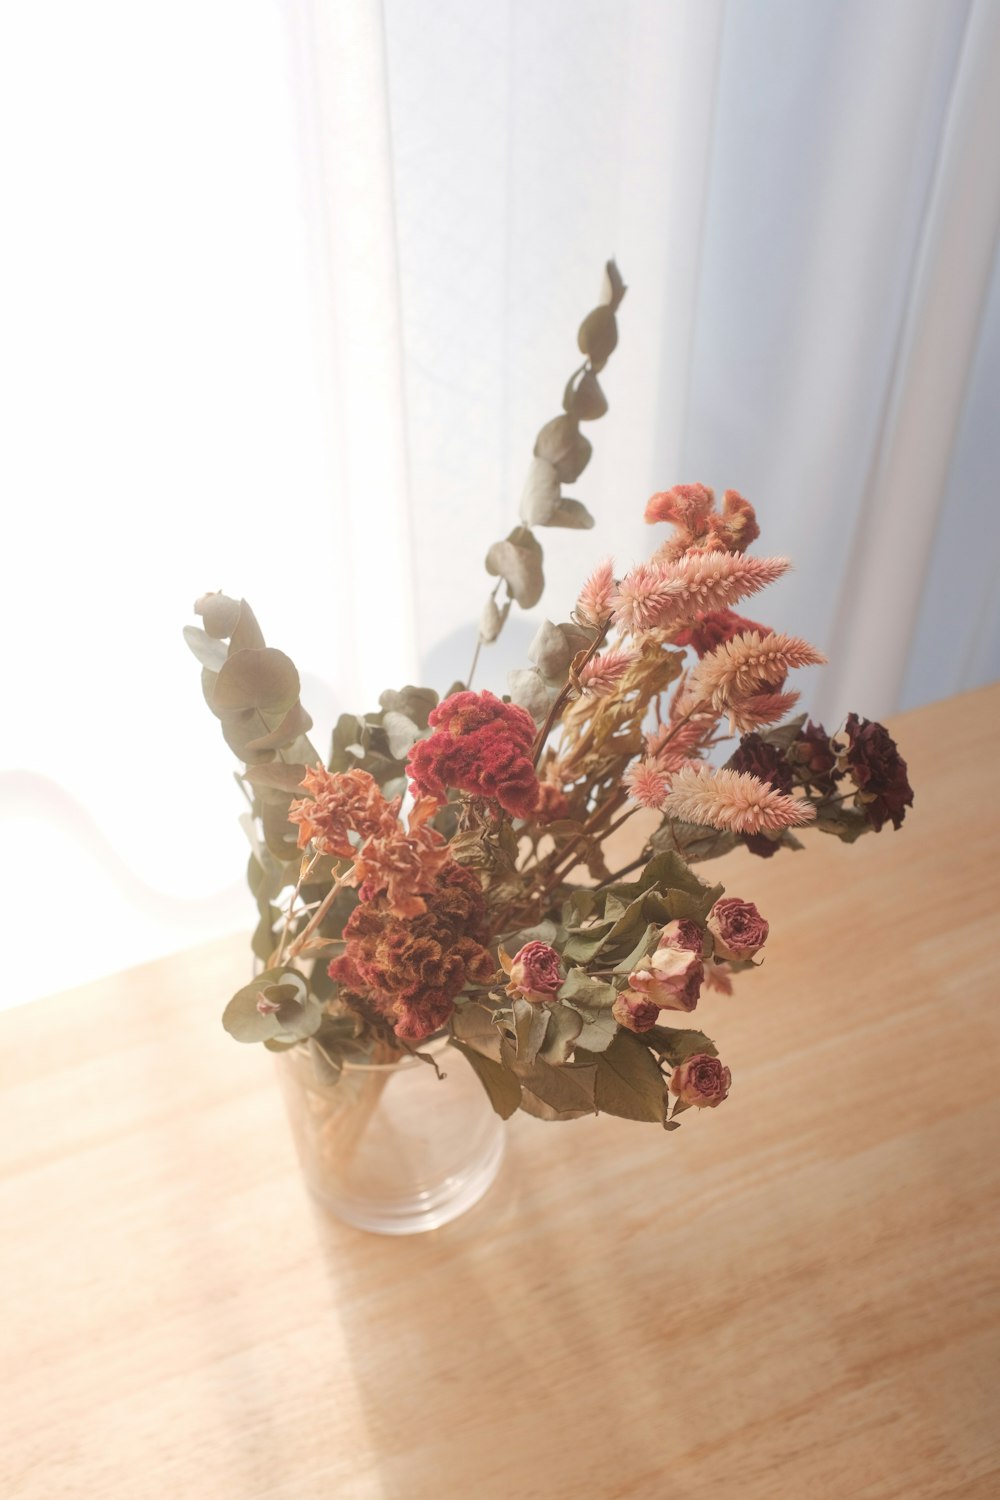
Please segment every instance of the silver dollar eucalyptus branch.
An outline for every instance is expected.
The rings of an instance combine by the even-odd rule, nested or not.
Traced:
[[[583,319],[578,332],[578,346],[586,358],[570,377],[563,393],[563,412],[546,423],[538,434],[520,505],[520,522],[507,537],[491,545],[485,560],[486,571],[497,580],[481,613],[478,639],[468,679],[470,686],[482,646],[492,644],[500,635],[514,602],[526,610],[537,604],[544,590],[543,551],[534,528],[557,527],[581,530],[593,527],[594,520],[583,503],[564,494],[564,486],[574,484],[587,465],[594,450],[579,424],[598,420],[609,408],[598,378],[619,341],[616,314],[627,289],[613,260],[606,264],[599,304]],[[556,625],[546,619],[540,627],[527,653],[534,666],[509,673],[508,682],[511,698],[542,722],[564,682],[575,653],[590,644],[593,634],[571,622]],[[506,596],[502,603],[497,598],[505,584]]]

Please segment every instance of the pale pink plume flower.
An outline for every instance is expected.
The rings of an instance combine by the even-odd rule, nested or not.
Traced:
[[[728,704],[726,710],[728,714],[731,732],[744,734],[766,726],[776,724],[786,717],[799,700],[800,693],[793,692],[766,692],[751,695]]]
[[[661,769],[668,773],[677,770],[691,758],[692,752],[698,748],[709,727],[706,722],[696,717],[685,723],[665,723],[645,736],[647,755]]]
[[[668,789],[668,777],[655,761],[642,760],[629,767],[623,778],[630,800],[642,807],[659,810],[661,808]]]
[[[823,664],[826,660],[823,654],[805,640],[782,633],[763,634],[751,630],[717,646],[700,661],[689,678],[688,691],[692,697],[709,701],[720,711],[768,688],[772,693],[779,689],[788,671],[805,666]]]
[[[597,696],[604,696],[611,692],[625,674],[636,659],[637,655],[635,651],[618,647],[614,647],[590,659],[579,673],[579,682],[584,690]]]
[[[769,784],[752,775],[724,769],[715,770],[701,764],[681,769],[674,777],[670,790],[661,804],[662,810],[671,817],[736,833],[758,833],[766,830],[777,831],[789,827],[801,826],[814,820],[816,811],[809,803],[775,791]]]
[[[615,596],[615,582],[613,574],[613,561],[608,559],[595,569],[583,586],[577,601],[575,612],[577,618],[580,622],[597,628],[602,626],[612,613]]]
[[[633,634],[652,629],[675,629],[694,620],[699,614],[724,608],[777,580],[791,565],[784,557],[758,558],[725,552],[700,551],[688,554],[674,562],[641,564],[630,572],[619,586],[615,606],[615,618],[620,628]]]

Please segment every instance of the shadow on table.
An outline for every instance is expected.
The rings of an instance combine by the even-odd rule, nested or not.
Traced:
[[[383,1500],[506,1500],[511,1495],[547,1497],[657,1497],[666,1492],[669,1443],[662,1423],[671,1375],[666,1311],[655,1292],[657,1269],[649,1261],[656,1234],[613,1234],[596,1193],[591,1197],[590,1225],[577,1204],[571,1216],[521,1190],[520,1166],[532,1143],[525,1131],[511,1145],[497,1182],[482,1202],[456,1223],[426,1234],[395,1240],[366,1235],[359,1255],[359,1233],[316,1212],[317,1230],[368,1434],[367,1471]],[[581,1191],[582,1173],[575,1183],[553,1184],[553,1199]],[[684,1500],[684,1493],[670,1482],[671,1500]]]

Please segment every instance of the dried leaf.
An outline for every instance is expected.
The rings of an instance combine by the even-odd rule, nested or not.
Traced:
[[[552,528],[575,529],[593,529],[594,519],[583,503],[568,497],[562,497],[559,503],[546,522],[540,523]]]
[[[543,620],[527,650],[528,657],[545,677],[557,680],[564,679],[568,667],[574,653],[562,630],[549,620]]]
[[[505,623],[510,610],[511,602],[508,597],[501,609],[491,594],[487,599],[482,611],[479,624],[480,640],[485,644],[490,644],[497,639]]]
[[[465,1042],[453,1036],[449,1041],[469,1062],[486,1091],[494,1110],[505,1120],[515,1113],[521,1103],[521,1085],[514,1073],[500,1063],[476,1050]]]
[[[616,264],[614,260],[606,262],[600,297],[600,301],[609,305],[613,311],[617,311],[623,299],[627,289]]]
[[[578,334],[578,347],[587,356],[594,371],[601,371],[617,345],[618,339],[617,323],[613,309],[609,304],[602,304],[591,311],[580,326]]]
[[[412,747],[420,737],[420,730],[410,717],[403,713],[388,709],[382,716],[382,727],[385,732],[390,754],[398,760],[404,760]]]
[[[539,601],[544,588],[541,546],[527,527],[519,526],[513,530],[505,540],[493,544],[486,556],[486,570],[492,576],[503,577],[512,597],[523,608],[531,608]]]
[[[586,466],[592,454],[592,445],[580,431],[578,424],[569,415],[563,414],[549,421],[539,432],[534,449],[535,456],[546,461],[554,467],[561,483],[574,483]]]
[[[584,1027],[584,1018],[577,1010],[558,1003],[548,1011],[548,1025],[543,1044],[539,1050],[539,1056],[546,1062],[554,1066],[565,1064],[572,1055],[574,1044]]]
[[[430,712],[438,705],[439,695],[434,689],[407,685],[398,691],[386,690],[379,696],[380,707],[386,712],[396,712],[404,715],[422,730],[427,729]]]
[[[539,725],[543,722],[558,691],[547,684],[537,669],[517,669],[508,673],[508,691],[513,702],[526,709]]]
[[[563,402],[564,410],[578,421],[596,420],[604,415],[609,407],[607,401],[594,373],[584,368],[574,373],[568,382],[564,392]]]
[[[302,792],[301,784],[306,772],[307,767],[300,763],[291,763],[275,760],[263,764],[247,766],[244,775],[246,780],[256,787],[264,787],[291,793]]]
[[[203,618],[206,633],[211,637],[218,639],[228,638],[235,628],[240,615],[241,603],[220,592],[210,592],[200,597],[194,604],[194,612]]]
[[[213,695],[214,710],[219,714],[250,709],[263,709],[273,712],[286,713],[298,699],[300,688],[299,675],[292,661],[282,651],[266,647],[255,649],[245,649],[232,652],[218,674]]]
[[[212,637],[209,633],[195,626],[184,626],[183,633],[185,641],[199,662],[211,672],[217,674],[226,660],[227,648],[223,641]]]
[[[536,457],[531,462],[522,495],[520,510],[521,519],[527,525],[546,525],[558,508],[561,495],[560,478],[553,464],[544,459]]]
[[[246,747],[249,751],[254,751],[285,748],[294,742],[299,736],[308,733],[314,722],[297,699],[276,728],[264,735],[248,741]]]
[[[626,1031],[620,1031],[606,1051],[594,1055],[596,1067],[596,1103],[599,1111],[629,1119],[662,1123],[666,1117],[668,1101],[665,1082],[657,1063],[642,1039]],[[577,1056],[582,1056],[582,1050],[578,1045]]]
[[[513,1013],[517,1060],[521,1063],[530,1066],[534,1061],[545,1038],[549,1022],[549,1010],[545,1005],[534,1003],[519,997],[513,1000],[512,1009]]]

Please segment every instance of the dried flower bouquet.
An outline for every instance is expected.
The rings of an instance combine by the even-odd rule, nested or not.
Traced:
[[[487,552],[486,569],[496,580],[482,615],[472,672],[446,695],[411,686],[382,694],[378,712],[340,717],[325,766],[307,738],[311,722],[299,700],[299,675],[287,655],[266,645],[250,607],[216,592],[197,601],[202,626],[184,632],[203,669],[204,696],[243,767],[251,845],[248,878],[261,915],[251,945],[262,970],[227,1005],[223,1023],[235,1038],[277,1050],[307,1048],[320,1078],[333,1081],[347,1059],[392,1060],[442,1030],[476,1072],[502,1117],[519,1109],[551,1121],[600,1111],[673,1128],[682,1110],[718,1106],[732,1080],[712,1041],[696,1028],[663,1024],[664,1012],[693,1012],[704,988],[731,994],[734,977],[754,967],[770,931],[754,904],[703,881],[691,868],[742,843],[760,857],[802,847],[794,831],[810,825],[845,840],[901,823],[912,800],[905,764],[884,727],[852,715],[837,735],[791,712],[799,699],[788,673],[824,661],[813,645],[733,612],[789,568],[788,559],[747,553],[760,534],[752,505],[736,492],[683,484],[651,497],[644,518],[661,528],[652,557],[619,576],[609,560],[584,583],[569,621],[543,623],[504,700],[470,686],[480,646],[496,639],[513,604],[531,609],[544,589],[538,528],[592,526],[585,507],[562,491],[583,472],[592,450],[580,427],[608,410],[598,377],[617,343],[617,312],[626,288],[609,262],[602,298],[578,331],[584,361],[565,387],[563,410],[538,435],[518,526]],[[635,859],[623,869],[609,869],[606,840],[641,808],[661,815]],[[732,735],[738,741],[722,767],[717,747]]]

